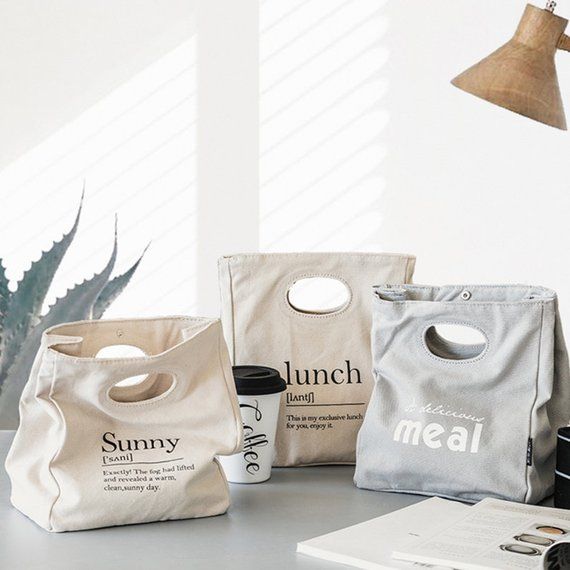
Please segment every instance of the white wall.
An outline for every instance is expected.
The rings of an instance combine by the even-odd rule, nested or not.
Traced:
[[[559,291],[567,323],[570,328],[570,266],[567,262],[570,243],[569,233],[570,197],[567,169],[570,161],[570,134],[550,128],[479,100],[450,86],[450,79],[495,49],[512,35],[525,6],[523,0],[390,0],[386,7],[389,26],[386,42],[390,51],[386,73],[389,83],[386,102],[389,115],[386,144],[386,187],[383,197],[382,235],[388,248],[413,252],[418,255],[416,281],[429,283],[480,282],[528,282],[553,287]],[[570,56],[561,51],[557,58],[560,82],[566,109],[570,114]],[[570,3],[560,2],[558,14],[570,17]]]
[[[2,223],[0,227],[0,255],[13,289],[34,260],[73,225],[84,181],[85,199],[78,232],[57,273],[45,303],[45,309],[70,288],[103,269],[112,250],[114,216],[118,216],[118,256],[114,274],[120,274],[133,264],[150,241],[151,245],[128,287],[107,312],[107,317],[187,313],[196,313],[197,266],[196,117],[196,40],[191,37],[178,47],[157,60],[37,146],[0,171],[0,195],[2,206]]]
[[[292,0],[288,2],[270,0],[260,5],[260,156],[260,246],[267,251],[300,250],[380,250],[383,246],[380,224],[382,213],[382,194],[385,182],[382,166],[387,121],[385,64],[388,50],[384,41],[387,21],[384,1],[374,0]]]
[[[569,240],[566,233],[570,196],[565,187],[570,135],[520,117],[454,89],[449,80],[511,36],[526,2],[519,0],[354,0],[267,0],[260,4],[259,51],[256,44],[257,16],[253,0],[238,5],[232,0],[200,1],[198,8],[196,77],[198,96],[194,103],[187,101],[187,116],[197,113],[197,192],[170,203],[173,209],[201,221],[180,224],[180,259],[158,272],[164,251],[156,241],[143,267],[114,310],[129,315],[144,305],[149,312],[216,312],[215,261],[219,253],[254,249],[259,242],[261,249],[380,249],[417,253],[417,282],[536,282],[558,289],[563,307],[570,306],[570,271],[565,264]],[[56,216],[30,235],[24,223],[11,223],[15,233],[3,233],[2,251],[15,278],[38,252],[67,227],[73,213],[69,205],[66,219]],[[122,239],[124,268],[155,230],[136,222]],[[48,187],[39,178],[33,190],[4,202],[4,215],[13,220],[26,211],[25,203]],[[28,178],[25,159],[2,172],[0,192],[5,196]],[[87,174],[88,181],[104,180],[110,173],[98,166],[85,171],[82,165],[59,199],[63,205]],[[570,55],[560,52],[558,59],[563,96],[570,111]],[[68,281],[101,264],[107,251],[101,250],[100,259],[86,259],[76,272],[55,285],[58,294]],[[100,213],[92,199],[88,215],[104,217],[110,225],[111,204],[103,199]],[[180,171],[180,184],[194,185],[194,166]],[[138,187],[125,179],[113,191],[131,195]],[[172,92],[172,102],[192,92],[190,84]],[[151,212],[162,194],[148,194],[145,205]],[[148,164],[143,161],[133,175],[142,181]],[[158,191],[175,192],[168,180],[157,184]],[[570,16],[570,6],[560,2],[559,14]],[[183,147],[193,152],[192,131]],[[158,105],[150,111],[160,118],[164,110]],[[10,148],[10,136],[2,136],[0,143]],[[133,212],[127,201],[121,219]],[[170,284],[164,297],[161,278]],[[106,43],[103,56],[116,47]],[[10,105],[3,92],[0,105]],[[146,9],[136,16],[148,20]],[[259,159],[260,185],[255,170]],[[20,182],[10,175],[20,171]],[[26,220],[43,215],[28,213]],[[259,102],[260,119],[254,115]],[[260,72],[259,90],[255,70]]]
[[[197,151],[198,184],[197,253],[197,287],[198,307],[201,314],[219,315],[219,294],[217,284],[217,260],[220,256],[241,251],[256,251],[259,246],[258,218],[259,214],[258,174],[259,132],[258,105],[258,0],[200,0],[197,5],[198,54],[197,69],[198,94]]]
[[[566,230],[570,206],[566,170],[570,155],[570,134],[550,128],[473,98],[451,86],[450,79],[510,39],[524,8],[525,0],[362,0],[355,2],[320,0],[293,1],[285,6],[278,0],[269,0],[261,5],[260,43],[261,175],[261,246],[265,249],[380,249],[415,253],[418,257],[416,281],[437,284],[471,282],[530,282],[558,289],[562,307],[570,322],[570,270],[565,263],[570,243]],[[570,56],[563,51],[557,56],[563,95],[570,113]],[[559,15],[570,16],[570,4],[560,2]]]
[[[0,0],[0,73],[1,81],[0,116],[0,168],[46,138],[59,128],[148,65],[177,46],[193,33],[193,0],[169,0],[165,3],[154,0],[50,0]]]
[[[258,249],[258,0],[170,1],[166,3],[153,0],[93,3],[58,0],[49,6],[29,0],[17,4],[0,1],[0,22],[9,24],[0,44],[7,47],[0,55],[0,66],[7,88],[0,91],[0,185],[5,223],[0,228],[0,257],[7,266],[12,288],[32,261],[71,225],[84,179],[87,191],[82,223],[74,243],[54,281],[46,305],[65,294],[67,288],[102,267],[109,252],[114,212],[119,216],[119,258],[116,273],[129,267],[150,240],[152,244],[128,288],[106,313],[110,317],[183,313],[218,314],[217,258],[225,253]]]

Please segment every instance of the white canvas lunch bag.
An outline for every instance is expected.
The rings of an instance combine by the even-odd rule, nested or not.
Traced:
[[[282,398],[277,430],[275,466],[283,466],[340,463],[354,463],[356,439],[373,386],[370,340],[371,312],[371,287],[379,282],[407,283],[412,277],[416,258],[408,255],[364,253],[285,253],[281,254],[247,254],[224,257],[219,262],[223,329],[235,365],[263,365],[278,369],[288,385]],[[348,294],[343,304],[329,311],[300,310],[291,304],[290,291],[296,283],[313,278],[329,278],[343,283]]]
[[[242,428],[230,363],[219,320],[180,317],[154,319],[85,321],[60,325],[47,330],[20,402],[20,425],[5,464],[12,484],[11,500],[14,506],[45,529],[56,532],[135,523],[208,516],[224,513],[229,505],[228,485],[215,455],[230,455],[241,448]],[[97,358],[98,351],[110,345],[131,345],[139,348],[147,355],[133,358]],[[136,383],[117,385],[120,381],[142,375]]]

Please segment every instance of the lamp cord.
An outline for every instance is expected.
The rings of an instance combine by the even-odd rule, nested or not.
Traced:
[[[548,11],[552,13],[554,13],[557,4],[555,0],[548,0],[545,9]]]

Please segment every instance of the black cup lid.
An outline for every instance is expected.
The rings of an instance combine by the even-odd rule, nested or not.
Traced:
[[[286,390],[286,383],[277,370],[269,367],[252,365],[233,366],[233,373],[238,395],[262,395],[278,393]]]

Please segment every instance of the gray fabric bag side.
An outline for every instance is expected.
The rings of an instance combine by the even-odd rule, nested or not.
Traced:
[[[431,287],[404,285],[374,288],[372,346],[375,386],[358,439],[355,484],[361,488],[451,497],[474,501],[490,496],[521,502],[536,503],[553,491],[556,429],[567,424],[570,413],[570,373],[555,292],[544,288],[523,285]],[[478,346],[449,343],[436,332],[436,325],[462,325],[478,330],[486,340]]]

